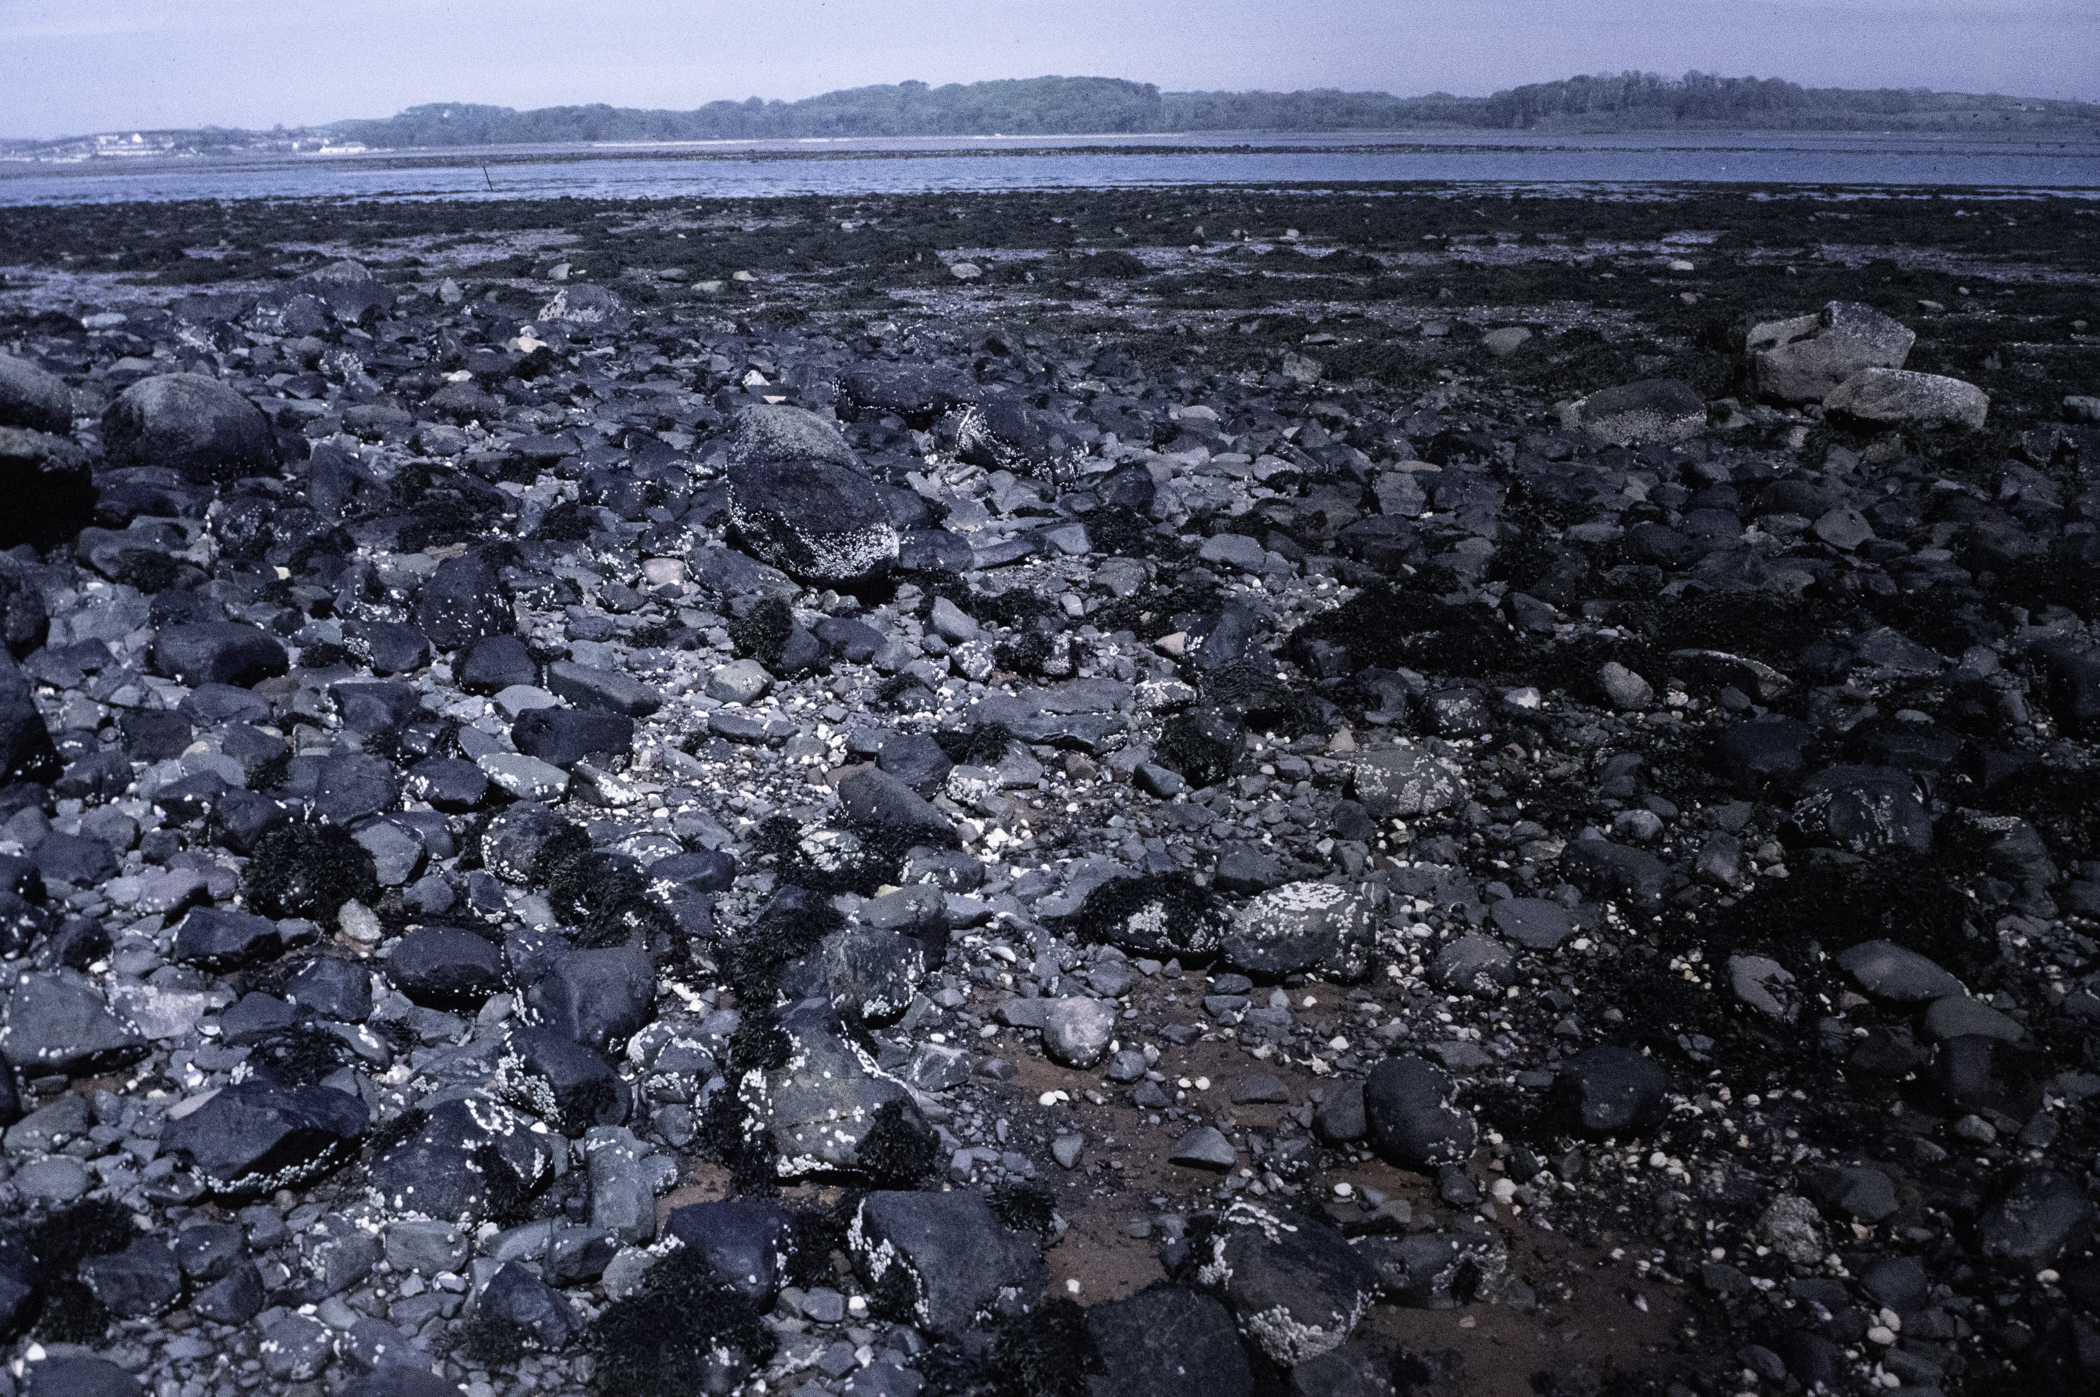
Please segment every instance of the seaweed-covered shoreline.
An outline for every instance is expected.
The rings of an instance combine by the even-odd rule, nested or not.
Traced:
[[[0,1307],[27,1390],[399,1394],[696,1388],[841,1393],[1985,1391],[2092,1377],[2100,876],[2093,742],[2100,729],[2100,337],[2093,333],[2100,214],[2084,201],[1687,186],[1616,200],[1517,198],[1465,189],[1187,190],[634,203],[179,204],[9,210],[0,239],[0,456],[20,494],[4,578],[9,1087]]]

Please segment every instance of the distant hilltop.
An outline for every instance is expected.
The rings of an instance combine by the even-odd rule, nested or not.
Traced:
[[[1161,92],[1156,85],[1109,78],[1052,76],[933,87],[917,81],[836,91],[798,101],[715,101],[690,111],[620,108],[599,104],[528,109],[457,103],[418,105],[391,117],[267,132],[217,128],[111,133],[46,141],[0,141],[0,158],[65,161],[271,153],[321,155],[371,150],[548,144],[925,136],[1134,134],[1220,131],[1323,132],[1440,128],[1576,132],[1696,128],[2100,135],[2100,104],[2068,100],[1932,92],[1924,89],[1812,89],[1779,79],[1726,78],[1691,71],[1679,79],[1628,72],[1524,85],[1480,98],[1437,93],[1414,97],[1324,89],[1290,92]]]

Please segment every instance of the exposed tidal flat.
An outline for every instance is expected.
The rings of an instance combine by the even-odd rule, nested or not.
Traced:
[[[0,676],[8,1115],[0,1303],[29,1392],[625,1392],[1004,1393],[1994,1391],[2091,1381],[2100,917],[2100,425],[2100,209],[2076,192],[1645,182],[1610,197],[1541,197],[1475,184],[962,191],[783,198],[183,200],[15,207],[0,226],[0,457],[10,489]]]
[[[1986,139],[1972,134],[1683,130],[1588,134],[1447,130],[1384,132],[922,137],[479,146],[450,149],[342,149],[303,155],[218,155],[171,159],[148,154],[0,160],[0,204],[307,197],[488,199],[836,196],[933,190],[1072,189],[1139,186],[1464,181],[1538,192],[1610,191],[1678,181],[1849,186],[1967,186],[1979,189],[2089,191],[2100,187],[2100,146],[2085,131]]]

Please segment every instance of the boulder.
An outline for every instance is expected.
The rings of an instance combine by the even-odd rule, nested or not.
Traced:
[[[431,1109],[417,1131],[383,1151],[371,1167],[371,1183],[375,1202],[390,1214],[443,1220],[469,1230],[490,1214],[491,1191],[512,1196],[537,1189],[553,1175],[555,1150],[568,1151],[568,1142],[560,1136],[532,1130],[533,1120],[482,1095],[446,1099]],[[508,1178],[492,1172],[507,1168]]]
[[[369,1123],[368,1109],[357,1097],[323,1086],[286,1087],[266,1080],[253,1080],[220,1089],[195,1109],[169,1120],[161,1135],[162,1149],[187,1154],[198,1177],[213,1194],[234,1199],[263,1196],[316,1179],[353,1155]]]
[[[213,378],[186,373],[148,377],[123,391],[102,416],[104,451],[114,467],[166,467],[195,482],[206,484],[275,473],[281,463],[274,432],[260,408]]]
[[[1174,1286],[1155,1285],[1127,1298],[1095,1305],[1085,1311],[1087,1328],[1103,1372],[1088,1380],[1090,1397],[1252,1397],[1253,1373],[1233,1327],[1232,1315],[1212,1296]]]
[[[865,1196],[855,1211],[847,1232],[847,1249],[872,1295],[887,1297],[900,1318],[941,1339],[953,1339],[1000,1314],[1031,1308],[1039,1301],[1046,1278],[1037,1238],[1009,1229],[996,1218],[983,1194],[972,1189],[941,1193],[878,1191]]]
[[[497,1065],[497,1079],[505,1099],[541,1118],[565,1135],[576,1136],[592,1126],[624,1124],[631,1110],[631,1093],[627,1084],[598,1053],[552,1029],[531,1026],[513,1029]]]
[[[877,1111],[895,1101],[916,1116],[908,1088],[877,1066],[872,1055],[858,1042],[844,1034],[831,1007],[822,1000],[805,1000],[782,1011],[779,1022],[790,1048],[785,1065],[747,1074],[737,1089],[745,1110],[743,1129],[748,1137],[765,1136],[775,1152],[778,1177],[789,1178],[863,1169],[859,1148],[875,1127]]]
[[[208,684],[223,684],[246,688],[266,678],[286,674],[290,660],[282,643],[258,626],[235,621],[206,621],[163,627],[153,640],[150,656],[154,672],[192,687]]]
[[[1462,1162],[1471,1156],[1476,1134],[1473,1117],[1455,1106],[1456,1086],[1444,1069],[1417,1055],[1386,1058],[1373,1068],[1363,1087],[1365,1122],[1369,1138],[1382,1156],[1402,1168],[1419,1169]]]
[[[633,314],[617,294],[604,287],[588,283],[580,283],[564,287],[539,309],[536,320],[543,325],[560,328],[574,336],[599,336],[618,334],[632,324]]]
[[[668,1234],[698,1253],[724,1285],[763,1308],[772,1304],[795,1248],[793,1215],[779,1204],[768,1200],[736,1199],[692,1204],[672,1210],[665,1225]]]
[[[435,648],[449,653],[487,636],[512,633],[516,627],[511,594],[494,567],[476,551],[442,561],[418,591],[413,608],[413,620]]]
[[[1220,953],[1227,964],[1250,975],[1273,979],[1314,970],[1345,980],[1360,979],[1368,968],[1372,945],[1368,911],[1362,898],[1344,887],[1322,882],[1294,882],[1261,894],[1243,907],[1220,943]]]
[[[140,1059],[148,1049],[144,1039],[113,1017],[102,997],[92,986],[72,976],[36,973],[21,979],[9,997],[6,1027],[0,1030],[0,1053],[8,1064],[32,1075],[107,1071]]]
[[[1655,1061],[1632,1049],[1605,1045],[1591,1048],[1571,1059],[1561,1070],[1558,1087],[1575,1123],[1583,1133],[1601,1137],[1642,1129],[1659,1121],[1666,1107],[1667,1078]]]
[[[1233,1313],[1239,1330],[1277,1365],[1288,1368],[1341,1345],[1377,1298],[1380,1283],[1372,1267],[1336,1232],[1303,1215],[1271,1210],[1245,1200],[1231,1203],[1199,1250],[1197,1282],[1218,1294]]]
[[[1823,401],[1828,414],[1868,425],[1928,428],[1955,426],[1979,429],[1986,423],[1990,398],[1980,387],[1952,377],[1888,368],[1863,369],[1830,391]]]
[[[14,356],[0,355],[0,427],[63,435],[72,430],[71,392],[63,380],[34,364]]]
[[[1916,336],[1906,326],[1862,303],[1832,301],[1814,314],[1755,324],[1748,329],[1745,340],[1755,392],[1763,398],[1792,403],[1818,401],[1851,376],[1867,368],[1901,369]]]
[[[1697,391],[1678,379],[1660,378],[1600,390],[1576,402],[1573,411],[1580,428],[1594,438],[1615,446],[1682,441],[1703,431],[1707,423],[1706,404]]]
[[[834,426],[806,410],[778,404],[750,408],[738,417],[729,449],[729,515],[740,546],[754,557],[809,585],[848,585],[880,578],[898,556],[899,538],[885,500]]]

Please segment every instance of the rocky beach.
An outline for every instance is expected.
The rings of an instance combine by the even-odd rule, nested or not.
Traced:
[[[1670,186],[1573,196],[1417,185],[614,202],[216,201],[6,209],[0,223],[0,929],[0,1397],[497,1397],[690,1393],[856,1397],[1579,1397],[2084,1391],[2100,1369],[2100,203],[1966,191]]]

